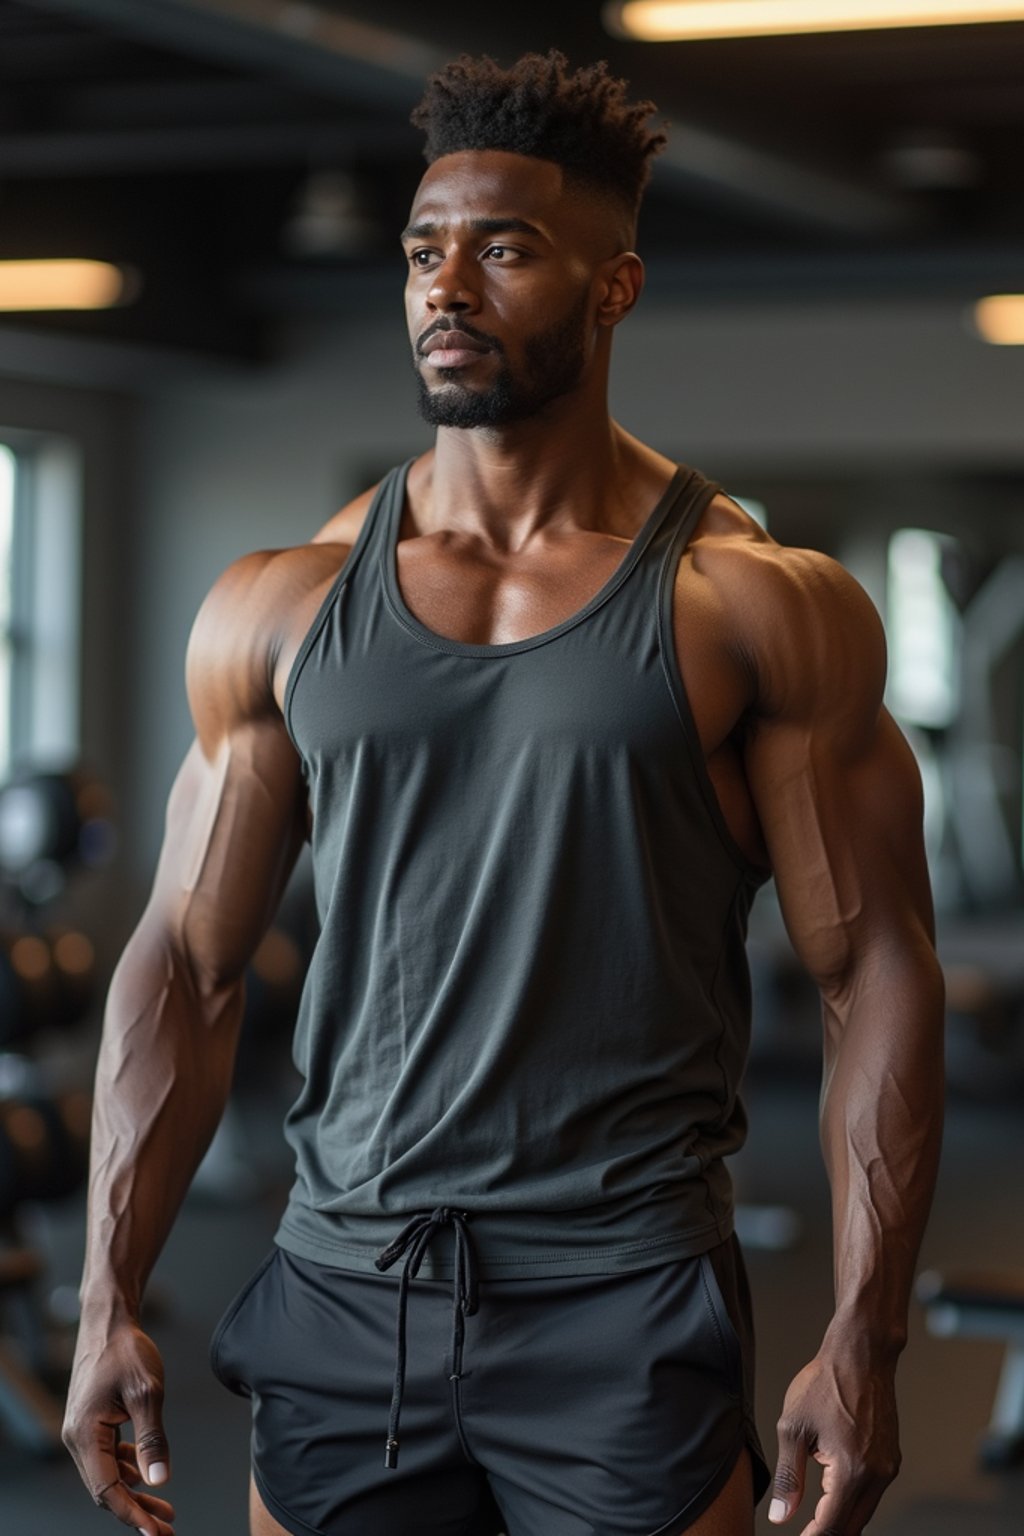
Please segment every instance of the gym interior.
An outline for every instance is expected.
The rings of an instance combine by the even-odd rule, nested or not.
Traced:
[[[626,34],[628,7],[521,0],[513,9],[363,0],[0,0],[0,1529],[8,1536],[108,1531],[58,1440],[77,1312],[91,1083],[107,980],[147,897],[169,786],[191,736],[182,669],[191,620],[215,576],[244,551],[303,542],[345,501],[430,441],[415,409],[401,301],[403,263],[397,237],[423,162],[408,116],[427,72],[457,53],[563,49],[573,63],[604,57],[671,121],[671,146],[656,166],[639,232],[648,288],[614,343],[612,413],[639,437],[717,480],[777,538],[834,554],[864,585],[885,619],[889,651],[888,704],[914,747],[926,790],[926,833],[947,991],[948,1106],[943,1161],[899,1375],[903,1468],[870,1527],[879,1536],[1012,1536],[1024,1515],[1024,326],[1024,6],[1003,21],[649,42]],[[145,1318],[166,1359],[173,1499],[182,1536],[245,1531],[248,1411],[212,1378],[206,1348],[220,1314],[267,1249],[291,1180],[280,1124],[297,1086],[288,1045],[304,968],[317,932],[303,862],[250,969],[242,1047],[229,1108],[152,1280]],[[758,1414],[768,1456],[785,1386],[816,1348],[831,1302],[830,1203],[816,1132],[821,1059],[819,999],[794,958],[770,887],[757,898],[750,943],[755,1032],[745,1089],[751,1136],[734,1169],[758,1331]],[[30,293],[26,263],[88,261],[99,295]]]

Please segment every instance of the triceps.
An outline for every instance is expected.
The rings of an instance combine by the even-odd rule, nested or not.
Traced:
[[[207,995],[238,980],[271,920],[301,848],[305,829],[305,795],[294,748],[276,732],[268,741],[269,727],[256,725],[233,734],[210,759],[194,743],[175,784],[169,805],[166,834],[152,900],[177,950],[186,959],[200,993]]]

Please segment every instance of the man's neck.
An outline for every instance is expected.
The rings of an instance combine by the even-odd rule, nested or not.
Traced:
[[[420,495],[415,497],[416,519],[424,533],[447,529],[478,536],[497,549],[516,551],[541,529],[563,527],[612,529],[622,523],[622,510],[638,477],[643,501],[645,472],[655,480],[667,478],[660,457],[629,436],[606,412],[581,420],[578,413],[566,412],[562,421],[551,410],[542,417],[498,429],[439,429]]]

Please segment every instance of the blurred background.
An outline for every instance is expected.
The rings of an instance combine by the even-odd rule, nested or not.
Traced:
[[[243,551],[304,541],[346,500],[430,440],[416,415],[401,302],[404,265],[397,238],[423,163],[408,116],[429,70],[464,49],[500,59],[558,45],[574,64],[605,57],[672,125],[640,222],[648,290],[615,341],[612,411],[628,430],[719,481],[781,541],[825,549],[855,572],[884,614],[890,649],[889,703],[911,740],[926,783],[928,845],[949,991],[947,1146],[901,1378],[905,1467],[871,1529],[903,1536],[1010,1536],[1024,1514],[1024,760],[1024,6],[964,5],[959,24],[902,26],[645,41],[627,34],[641,8],[519,0],[514,7],[376,0],[0,0],[0,1524],[28,1536],[69,1518],[77,1532],[108,1530],[53,1441],[76,1316],[90,1086],[105,982],[147,895],[169,786],[190,737],[182,661],[194,611],[218,572]],[[247,1411],[208,1375],[205,1346],[217,1318],[269,1244],[290,1180],[279,1124],[293,1091],[288,1034],[315,928],[301,870],[254,965],[236,1088],[228,1113],[154,1278],[148,1321],[167,1358],[174,1497],[185,1536],[245,1530]],[[736,1169],[761,1343],[759,1409],[768,1454],[785,1384],[816,1347],[830,1304],[828,1200],[815,1129],[820,1051],[817,996],[792,959],[770,890],[759,899],[751,946],[756,998],[754,1045],[746,1090],[753,1130]],[[778,21],[785,0],[757,0]]]

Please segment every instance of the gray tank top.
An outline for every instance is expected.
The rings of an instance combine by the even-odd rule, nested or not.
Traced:
[[[515,643],[467,644],[432,633],[403,603],[395,559],[408,463],[383,480],[351,552],[301,647],[286,684],[285,722],[302,760],[312,813],[312,861],[321,932],[303,991],[293,1053],[304,1083],[285,1123],[297,1174],[275,1241],[303,1258],[366,1272],[411,1216],[443,1206],[468,1214],[482,1277],[521,1277],[629,1270],[707,1250],[732,1231],[731,1184],[722,1160],[744,1141],[746,1119],[736,1093],[749,1042],[749,979],[744,947],[749,906],[763,875],[747,862],[726,828],[708,775],[675,656],[672,621],[674,574],[691,531],[720,486],[681,466],[614,573],[585,606],[557,626]],[[422,1271],[435,1279],[452,1275],[450,1244],[434,1243]]]

